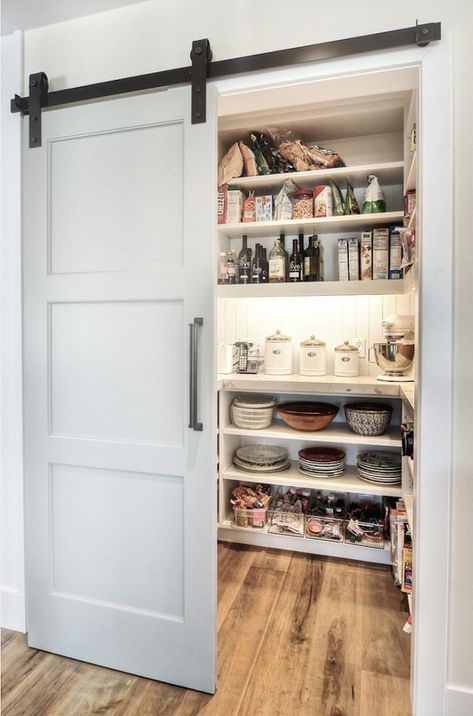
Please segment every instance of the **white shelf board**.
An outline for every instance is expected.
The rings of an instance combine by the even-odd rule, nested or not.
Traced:
[[[254,298],[263,297],[267,298],[280,297],[322,296],[381,295],[399,295],[408,291],[404,279],[390,280],[341,281],[302,282],[298,283],[281,283],[218,285],[216,295],[220,298]]]
[[[373,376],[339,377],[334,375],[316,376],[306,376],[296,373],[288,375],[271,375],[261,372],[256,374],[218,374],[218,383],[221,389],[225,391],[257,391],[287,393],[310,393],[314,394],[327,393],[335,395],[350,395],[399,397],[402,383],[379,381]]]
[[[294,537],[283,535],[269,534],[266,528],[260,529],[235,527],[230,521],[225,521],[219,524],[218,536],[220,540],[231,542],[292,551],[321,555],[338,558],[351,559],[381,564],[391,564],[389,545],[385,545],[384,549],[341,543],[298,537]]]
[[[274,423],[268,428],[256,430],[238,428],[233,425],[222,428],[223,434],[279,440],[295,440],[310,443],[326,443],[349,444],[396,448],[401,447],[400,429],[392,427],[383,435],[375,436],[363,436],[353,433],[346,423],[332,423],[322,430],[314,432],[308,431],[299,431],[292,428],[283,423]]]
[[[240,222],[231,224],[217,224],[218,231],[228,237],[241,239],[242,234],[261,238],[266,237],[274,237],[281,233],[296,234],[310,230],[321,234],[367,230],[375,226],[382,225],[386,226],[392,223],[402,222],[404,215],[402,211],[394,211],[374,214],[365,214],[304,219],[300,220],[294,219],[283,221]]]
[[[413,410],[415,409],[415,382],[413,381],[411,382],[399,383],[400,393],[401,397],[406,401]]]
[[[224,471],[221,477],[226,480],[237,480],[243,482],[262,483],[314,489],[319,489],[353,493],[362,493],[368,495],[378,495],[394,497],[400,497],[402,493],[400,484],[396,486],[379,485],[370,483],[360,479],[354,466],[347,466],[344,475],[336,478],[311,477],[303,475],[298,469],[296,461],[291,461],[291,466],[288,470],[278,473],[268,474],[262,473],[254,474],[243,471],[232,465]]]
[[[416,189],[416,163],[417,165],[416,157],[417,155],[415,151],[412,157],[410,166],[406,181],[405,191]]]
[[[277,191],[287,179],[291,179],[297,184],[303,188],[310,186],[314,187],[325,183],[330,179],[336,182],[347,180],[355,187],[366,187],[368,175],[373,174],[377,176],[381,184],[387,185],[402,184],[404,165],[404,161],[396,161],[373,164],[368,164],[330,169],[267,175],[234,178],[228,182],[228,186],[238,186],[247,190],[266,190]]]

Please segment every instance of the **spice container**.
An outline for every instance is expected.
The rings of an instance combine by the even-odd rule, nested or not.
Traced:
[[[326,375],[327,371],[326,364],[326,345],[323,341],[317,340],[313,334],[311,337],[300,343],[300,364],[299,373],[302,375]]]
[[[349,377],[358,376],[359,372],[358,362],[359,358],[358,349],[347,341],[346,341],[334,349],[334,376]]]
[[[293,370],[292,361],[292,341],[291,337],[282,334],[280,330],[277,330],[276,333],[267,337],[265,343],[265,352],[264,373],[274,375],[283,375],[292,374]]]
[[[293,192],[293,204],[292,219],[300,219],[313,218],[314,214],[314,203],[312,190],[308,189],[301,189]]]

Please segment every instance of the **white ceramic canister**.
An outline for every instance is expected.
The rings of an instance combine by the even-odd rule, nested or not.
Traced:
[[[265,341],[265,352],[264,373],[274,375],[283,375],[292,374],[293,370],[292,341],[291,337],[282,334],[278,329],[275,334],[268,336]]]
[[[359,376],[359,364],[358,366],[359,356],[358,349],[347,341],[346,341],[334,349],[334,375],[343,377],[348,376]]]
[[[321,376],[326,375],[327,371],[326,348],[326,343],[317,339],[312,334],[308,339],[300,342],[300,362],[299,373],[302,375],[308,375]]]

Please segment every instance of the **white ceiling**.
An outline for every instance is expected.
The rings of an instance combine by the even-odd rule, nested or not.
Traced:
[[[5,35],[17,30],[26,30],[93,14],[141,2],[145,0],[1,0],[1,34]]]

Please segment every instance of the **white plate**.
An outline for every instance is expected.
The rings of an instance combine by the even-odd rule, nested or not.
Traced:
[[[246,445],[237,449],[235,455],[241,460],[247,463],[259,465],[269,465],[288,459],[288,453],[287,449],[279,446],[261,445]]]

